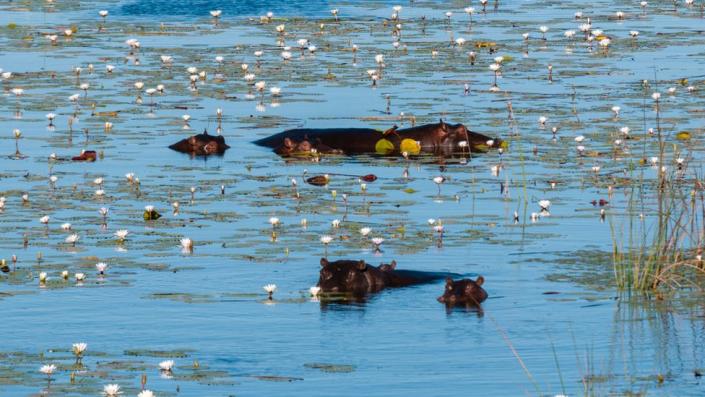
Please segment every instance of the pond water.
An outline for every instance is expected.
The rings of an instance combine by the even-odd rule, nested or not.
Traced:
[[[230,2],[200,1],[49,2],[0,0],[0,69],[14,74],[0,80],[0,194],[7,199],[0,217],[0,255],[14,271],[0,274],[0,394],[4,396],[44,395],[100,395],[105,384],[118,383],[127,395],[137,395],[143,373],[156,396],[307,395],[435,395],[460,392],[469,395],[703,395],[700,374],[704,367],[705,307],[698,289],[669,290],[664,296],[622,292],[616,286],[611,251],[629,241],[627,229],[633,220],[630,181],[646,187],[641,221],[649,234],[654,225],[656,167],[640,161],[658,155],[656,139],[646,131],[658,125],[652,92],[661,92],[660,112],[669,169],[676,169],[675,157],[687,157],[692,178],[702,169],[705,35],[702,5],[654,1],[642,8],[638,2],[489,2],[485,13],[478,2],[471,20],[463,10],[467,2],[305,1]],[[319,161],[285,159],[251,142],[292,127],[408,127],[414,118],[417,125],[444,119],[510,142],[507,150],[440,162],[434,157],[323,156]],[[443,292],[443,282],[385,291],[356,304],[310,298],[324,254],[330,259],[363,259],[372,265],[397,260],[399,268],[484,276],[489,297],[480,310],[447,309],[435,300]],[[166,146],[205,129],[215,135],[221,108],[220,132],[231,147],[222,157],[194,158],[169,150]],[[588,19],[612,39],[608,47],[586,41],[577,27]],[[385,67],[375,88],[368,75],[377,54],[384,54]],[[84,149],[99,151],[98,161],[89,163],[66,161]],[[261,96],[245,79],[241,64],[268,86]],[[379,253],[358,231],[366,226],[384,240]],[[491,92],[494,74],[489,68],[495,56],[504,56],[496,92]],[[308,186],[303,177],[330,174],[327,187]],[[69,350],[76,341],[89,344],[79,365]],[[154,222],[142,220],[145,205],[154,205],[163,216]],[[389,18],[398,3],[401,32],[395,39]],[[50,385],[38,368],[46,363],[58,365]],[[191,88],[188,66],[207,73]],[[173,373],[159,373],[159,361],[174,359]],[[443,222],[442,245],[427,219]],[[357,177],[368,174],[379,177],[363,190]],[[302,37],[318,48],[315,53],[297,48]],[[193,239],[193,253],[181,251],[180,238]],[[538,200],[551,200],[550,215],[540,214]],[[281,61],[282,41],[291,48],[292,60]],[[271,282],[278,286],[271,302],[262,287]],[[163,83],[165,92],[148,95],[145,90]],[[127,240],[118,243],[114,233],[128,229]],[[323,234],[335,238],[326,249],[319,240]],[[105,275],[96,274],[97,262],[109,265]],[[73,232],[80,237],[75,246],[64,241]],[[141,48],[131,51],[127,39],[138,39]],[[212,9],[224,10],[218,21],[208,15]],[[140,185],[126,181],[126,173],[135,173]],[[300,198],[295,198],[291,178],[297,179]],[[259,20],[268,10],[275,13],[272,21]],[[76,272],[87,274],[82,284],[73,280]],[[439,191],[432,178],[445,176]],[[272,216],[280,220],[273,239]],[[562,32],[578,30],[571,40]],[[56,114],[49,129],[47,113]],[[339,22],[329,11],[339,8]],[[461,36],[465,45],[450,45]],[[676,135],[688,130],[687,141]]]

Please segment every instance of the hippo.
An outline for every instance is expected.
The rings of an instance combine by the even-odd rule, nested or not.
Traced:
[[[297,142],[290,138],[286,137],[282,145],[276,148],[275,149],[275,153],[285,157],[289,156],[293,157],[298,156],[309,156],[319,154],[343,154],[342,150],[332,148],[322,143],[318,140],[312,144],[307,138]]]
[[[470,131],[462,124],[448,124],[441,119],[438,123],[400,129],[396,126],[382,132],[378,130],[367,128],[294,129],[285,131],[253,142],[258,145],[272,148],[276,153],[285,155],[294,151],[289,147],[305,142],[314,142],[311,147],[330,148],[343,154],[350,155],[372,153],[384,155],[413,155],[424,153],[448,156],[458,153],[477,152],[485,152],[492,148],[499,148],[507,146],[501,139],[493,139],[485,135]]]
[[[481,302],[487,299],[488,295],[486,291],[481,287],[484,282],[484,278],[480,275],[476,280],[466,279],[455,281],[451,277],[446,278],[446,282],[444,294],[437,299],[439,302],[444,303],[448,306],[479,306]]]
[[[222,154],[231,147],[226,144],[223,136],[210,136],[206,130],[201,134],[197,134],[169,146],[170,149],[180,152],[201,156],[207,156],[213,154],[223,155]]]
[[[442,273],[401,270],[396,270],[396,262],[378,267],[370,266],[363,260],[339,260],[331,262],[322,257],[320,261],[321,267],[318,285],[323,293],[335,293],[350,294],[357,297],[378,292],[386,288],[395,288],[432,282],[452,275],[448,273]]]

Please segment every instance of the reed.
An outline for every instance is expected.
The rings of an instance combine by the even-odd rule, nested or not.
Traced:
[[[700,254],[702,250],[704,237],[703,222],[705,218],[705,201],[703,195],[703,182],[697,172],[688,170],[688,161],[682,158],[677,144],[668,147],[667,140],[670,134],[665,134],[661,126],[661,112],[660,95],[652,94],[656,113],[656,129],[655,133],[658,155],[655,165],[657,174],[655,180],[646,179],[642,170],[636,177],[632,171],[627,204],[623,218],[624,222],[618,227],[611,218],[610,225],[613,244],[613,266],[616,283],[619,290],[646,292],[655,292],[661,289],[699,288],[695,275],[704,272]],[[646,217],[652,217],[648,210],[653,208],[655,219],[652,223],[646,223]],[[675,164],[674,168],[663,164]]]

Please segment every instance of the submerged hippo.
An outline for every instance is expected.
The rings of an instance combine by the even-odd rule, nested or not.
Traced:
[[[317,140],[313,143],[306,139],[297,142],[287,137],[283,140],[283,144],[275,149],[276,153],[283,156],[302,156],[313,155],[318,153],[323,154],[343,154],[343,150],[334,149],[324,144]]]
[[[291,155],[300,143],[305,142],[312,147],[329,148],[348,155],[368,153],[375,153],[385,155],[398,155],[405,153],[412,155],[423,153],[442,155],[451,155],[456,153],[479,152],[485,152],[492,148],[503,147],[503,142],[499,139],[493,139],[485,135],[469,131],[463,124],[449,124],[440,119],[439,123],[423,125],[411,128],[399,129],[395,126],[383,132],[374,129],[364,128],[299,129],[288,130],[254,142],[258,145],[272,148],[278,153],[284,155]],[[308,148],[305,143],[303,148]]]
[[[396,262],[378,267],[371,266],[362,260],[341,260],[330,262],[325,258],[320,261],[321,267],[318,285],[323,293],[339,293],[350,294],[354,296],[363,296],[369,293],[375,293],[387,288],[393,288],[431,282],[451,276],[447,273],[439,273],[404,270],[396,270]]]
[[[480,275],[476,280],[468,279],[463,279],[458,281],[454,281],[450,277],[446,279],[444,294],[438,298],[439,302],[444,303],[448,306],[479,306],[480,303],[487,299],[488,295],[486,291],[481,287],[484,282],[484,278]]]
[[[182,140],[168,147],[179,152],[202,156],[206,156],[212,154],[222,154],[230,147],[226,144],[223,136],[210,136],[206,130],[202,134],[198,134]]]

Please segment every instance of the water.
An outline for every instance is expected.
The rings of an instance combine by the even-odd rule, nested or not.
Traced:
[[[18,74],[4,82],[0,106],[0,193],[8,198],[0,220],[0,257],[19,256],[16,273],[0,275],[3,347],[0,353],[0,394],[11,396],[45,394],[48,385],[38,366],[50,362],[60,366],[49,389],[51,395],[98,395],[106,383],[119,383],[129,396],[137,394],[143,372],[156,395],[434,395],[461,390],[470,395],[628,394],[701,395],[704,389],[694,371],[703,368],[703,308],[699,293],[686,291],[660,300],[621,293],[615,289],[611,258],[613,227],[621,242],[629,196],[623,178],[655,180],[656,170],[637,161],[655,155],[654,139],[644,132],[656,124],[650,92],[662,91],[662,116],[672,157],[673,143],[697,170],[702,159],[703,56],[705,47],[700,9],[655,2],[643,14],[638,4],[598,2],[588,9],[573,1],[550,4],[531,2],[490,4],[485,15],[478,4],[470,32],[462,3],[402,2],[402,49],[393,50],[391,28],[382,23],[392,12],[389,2],[129,2],[61,3],[0,1],[0,68]],[[443,118],[510,141],[509,151],[475,156],[466,165],[453,159],[442,169],[434,159],[325,158],[318,162],[284,160],[250,142],[288,128],[307,127],[409,125],[410,114],[423,124]],[[308,288],[317,282],[324,233],[337,238],[328,248],[328,258],[363,259],[374,265],[396,259],[400,268],[485,276],[489,299],[477,310],[447,310],[435,300],[443,290],[442,282],[383,292],[359,304],[325,303],[308,297]],[[223,157],[196,159],[166,149],[169,144],[206,128],[215,134],[217,107],[223,108],[222,132],[231,148]],[[608,51],[563,37],[564,29],[578,29],[572,13],[581,9],[614,40]],[[282,87],[281,98],[256,94],[243,80],[242,62],[270,87]],[[48,162],[51,152],[62,158],[77,155],[84,148],[103,152],[97,163]],[[293,59],[283,64],[273,27],[284,22]],[[489,92],[493,77],[488,67],[495,55],[507,55],[497,93]],[[375,90],[367,76],[377,53],[384,53],[387,66]],[[73,342],[89,343],[83,367],[74,367],[69,349]],[[304,184],[303,172],[333,175],[327,189]],[[358,234],[363,225],[385,239],[380,254]],[[166,93],[137,101],[136,81],[148,88],[164,83]],[[191,92],[186,67],[207,70],[207,79]],[[638,139],[627,141],[628,153],[612,149],[623,125]],[[70,41],[60,35],[55,46],[42,35],[72,26],[79,28]],[[446,230],[441,248],[426,219],[441,219]],[[530,222],[541,198],[551,200],[550,216]],[[177,362],[172,377],[160,376],[158,363],[171,356]],[[153,204],[164,217],[151,223],[142,219],[143,206]],[[295,41],[307,37],[319,50],[302,57]],[[363,193],[355,176],[371,173],[380,177]],[[131,37],[141,41],[137,66],[124,42]],[[65,243],[64,221],[81,237],[75,248]],[[194,254],[182,254],[178,243],[183,236],[195,241]],[[590,200],[609,200],[605,223]],[[497,54],[472,47],[481,40],[497,42]],[[19,149],[27,158],[15,159],[14,127],[22,130]],[[463,49],[449,47],[450,32],[468,40]],[[585,135],[586,157],[576,155],[576,135]],[[267,301],[262,285],[277,283],[274,302]],[[105,197],[96,197],[94,178],[104,177]],[[647,224],[654,224],[652,195],[644,211]],[[106,277],[97,277],[94,265],[101,261],[109,265]],[[278,20],[260,25],[259,16],[270,9]],[[132,171],[142,182],[139,191],[124,179]],[[275,242],[267,219],[281,218]],[[216,7],[224,10],[217,26],[207,13]],[[687,130],[694,136],[688,143],[677,140],[674,133]],[[160,54],[174,57],[172,70],[160,65]],[[127,241],[119,245],[112,233],[129,229]],[[47,129],[46,113],[57,113],[55,130]],[[98,9],[111,11],[100,33]],[[515,125],[507,121],[507,101],[513,102]],[[432,177],[447,176],[439,196]],[[294,199],[290,179],[297,178],[301,199]],[[540,39],[539,25],[550,26],[547,43]],[[73,281],[75,271],[88,274],[82,286]],[[39,287],[38,272],[48,272],[48,285]],[[67,121],[75,111],[79,118],[70,134]],[[261,69],[256,68],[255,50],[264,50]],[[335,23],[328,11],[338,6],[341,23]],[[554,83],[547,82],[547,64],[554,65]],[[467,51],[478,52],[476,65],[469,65]],[[97,209],[110,208],[105,227]],[[623,22],[612,17],[619,9],[628,15]],[[10,92],[15,86],[26,89],[20,98]],[[509,185],[509,196],[500,194],[501,181]],[[549,117],[545,129],[536,122],[541,115]],[[72,273],[69,282],[60,279],[62,269]],[[629,39],[629,30],[640,30],[638,40]],[[331,228],[332,219],[342,219],[341,229]],[[612,116],[611,106],[621,106],[619,118]],[[37,220],[50,214],[48,229]],[[180,202],[179,214],[171,213],[174,200]],[[216,65],[215,55],[224,56],[225,66]],[[443,13],[454,10],[450,27]],[[29,204],[22,204],[21,193],[29,192]],[[517,226],[512,220],[515,209],[522,219]],[[66,98],[80,93],[78,105]],[[498,178],[489,170],[502,164]],[[559,127],[556,142],[549,130]],[[184,129],[183,113],[192,117]],[[78,85],[90,83],[87,95]],[[520,36],[532,32],[527,45]],[[72,69],[82,67],[78,81]],[[411,179],[401,178],[406,166]],[[601,166],[597,177],[589,169]]]

